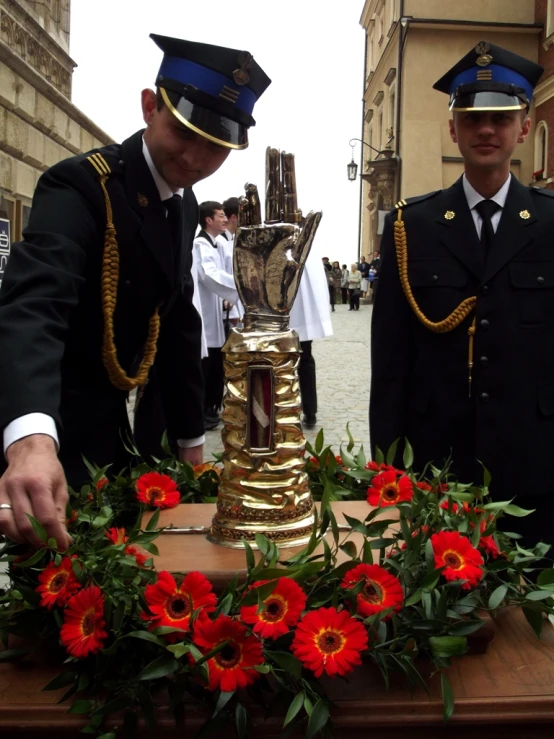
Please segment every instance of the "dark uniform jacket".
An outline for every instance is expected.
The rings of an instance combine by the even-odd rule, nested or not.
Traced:
[[[508,195],[486,264],[460,179],[451,188],[410,200],[402,213],[407,235],[409,280],[416,300],[424,314],[434,322],[444,319],[466,298],[477,295],[477,309],[452,333],[437,334],[424,327],[411,309],[400,285],[392,226],[398,215],[395,209],[386,217],[381,249],[380,284],[372,318],[372,376],[370,410],[371,445],[386,450],[396,438],[407,437],[415,449],[415,467],[420,469],[432,459],[439,467],[452,452],[454,471],[465,482],[483,483],[482,461],[492,475],[491,491],[501,501],[516,495],[522,505],[527,497],[554,496],[552,461],[554,446],[554,202],[550,191],[525,187],[512,177]],[[468,330],[476,315],[475,356],[471,399],[468,393]]]
[[[13,246],[0,295],[0,428],[26,413],[39,412],[54,417],[60,436],[60,457],[71,484],[87,479],[80,461],[81,453],[100,466],[113,462],[121,446],[120,431],[127,429],[126,404],[127,393],[111,385],[102,362],[103,317],[101,308],[100,279],[107,211],[96,171],[84,154],[58,163],[42,175],[36,189],[29,223],[22,242]],[[200,360],[200,318],[192,303],[191,250],[197,219],[197,202],[191,190],[184,191],[181,244],[172,245],[166,211],[142,153],[142,131],[118,145],[111,145],[99,150],[113,171],[107,182],[120,252],[120,270],[115,317],[115,342],[120,363],[127,374],[134,375],[141,358],[150,318],[160,305],[161,325],[153,380],[147,385],[143,408],[138,408],[136,433],[143,453],[154,452],[166,427],[173,438],[195,438],[203,434],[202,383]]]

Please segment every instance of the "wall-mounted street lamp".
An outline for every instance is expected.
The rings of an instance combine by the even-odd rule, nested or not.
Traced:
[[[357,174],[358,166],[354,159],[353,153],[355,144],[351,142],[359,142],[374,151],[378,154],[382,153],[381,152],[364,141],[357,138],[353,138],[348,142],[352,149],[352,157],[351,162],[347,164],[347,174],[349,181],[355,181],[357,178]]]

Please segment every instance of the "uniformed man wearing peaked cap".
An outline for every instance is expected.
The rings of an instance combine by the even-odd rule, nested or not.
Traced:
[[[201,462],[204,427],[200,350],[201,322],[192,302],[191,249],[199,213],[191,186],[219,169],[231,150],[246,148],[254,104],[271,82],[249,52],[155,35],[151,36],[164,53],[155,90],[143,90],[141,100],[146,127],[119,145],[111,145],[60,162],[43,174],[38,183],[29,222],[20,244],[14,244],[0,294],[0,423],[7,469],[0,481],[0,532],[15,540],[37,544],[26,513],[34,515],[62,547],[69,543],[64,525],[68,482],[74,486],[87,478],[81,455],[100,466],[111,464],[115,472],[128,462],[122,439],[129,431],[125,403],[130,390],[146,386],[135,420],[135,441],[143,455],[157,453],[164,428],[182,457],[194,464]]]
[[[514,498],[522,507],[538,509],[534,516],[509,520],[509,529],[519,531],[529,545],[541,540],[554,544],[554,479],[551,462],[554,439],[554,206],[552,191],[523,186],[510,172],[510,161],[518,143],[525,141],[531,126],[528,113],[535,87],[543,70],[539,65],[483,40],[437,82],[434,88],[449,95],[451,115],[450,134],[464,159],[464,174],[451,188],[400,201],[386,218],[381,247],[380,286],[372,317],[372,375],[370,409],[370,428],[373,448],[387,449],[397,437],[407,437],[415,449],[415,467],[421,470],[430,460],[440,467],[452,453],[452,470],[464,482],[483,483],[483,464],[492,474],[491,494],[498,500]]]

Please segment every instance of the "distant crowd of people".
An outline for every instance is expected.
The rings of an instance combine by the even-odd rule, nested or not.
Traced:
[[[363,255],[359,263],[351,263],[350,271],[345,263],[341,266],[337,260],[331,264],[328,257],[321,258],[326,271],[331,309],[334,313],[336,303],[349,304],[349,311],[359,311],[360,298],[370,297],[370,302],[373,302],[379,275],[380,254],[376,251],[369,263]]]

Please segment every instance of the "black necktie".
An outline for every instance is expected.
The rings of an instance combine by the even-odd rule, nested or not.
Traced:
[[[170,198],[163,201],[163,203],[167,210],[167,220],[171,236],[174,251],[177,252],[180,244],[181,222],[182,206],[182,196],[175,194]]]
[[[494,238],[494,231],[491,220],[492,216],[501,208],[494,200],[483,200],[474,207],[482,218],[481,237],[481,242],[485,259],[486,260],[489,254]]]

